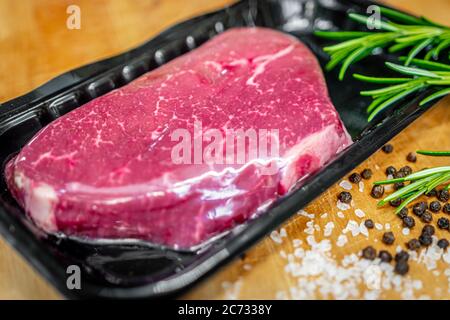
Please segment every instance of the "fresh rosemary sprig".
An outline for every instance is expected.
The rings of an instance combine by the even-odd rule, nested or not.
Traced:
[[[419,197],[430,192],[437,187],[442,185],[446,185],[444,189],[450,190],[450,166],[443,166],[422,170],[407,176],[408,177],[378,181],[373,184],[380,185],[409,182],[411,183],[391,194],[379,202],[377,206],[382,206],[390,201],[399,199],[403,200],[400,206],[396,208],[396,213],[398,213],[405,207]],[[433,156],[450,156],[450,152],[444,151],[417,151],[418,154]]]
[[[352,75],[357,79],[361,81],[380,84],[384,84],[389,85],[383,88],[361,92],[361,95],[372,97],[373,101],[367,108],[367,113],[369,114],[368,121],[372,121],[377,115],[398,101],[417,92],[417,91],[432,87],[437,89],[436,91],[425,98],[420,103],[421,106],[433,100],[441,97],[450,94],[450,65],[418,59],[412,59],[412,63],[418,67],[408,67],[388,62],[385,63],[387,67],[407,77],[389,78],[373,77],[357,74]],[[401,56],[400,61],[409,59]]]
[[[408,66],[416,56],[424,50],[429,49],[425,57],[426,62],[432,58],[437,60],[441,52],[450,47],[450,27],[444,26],[434,22],[424,17],[418,18],[390,9],[384,7],[380,7],[380,12],[383,16],[400,23],[389,21],[378,21],[378,27],[382,32],[337,31],[316,31],[315,34],[320,37],[333,40],[344,41],[338,44],[330,46],[324,48],[324,51],[330,54],[330,60],[325,69],[330,70],[341,64],[341,68],[339,74],[339,79],[343,80],[348,67],[355,62],[360,60],[372,54],[375,49],[389,46],[388,51],[392,53],[408,48],[411,48],[404,62],[404,66]],[[375,25],[371,18],[355,13],[350,13],[349,17],[353,20],[366,25],[370,24]]]

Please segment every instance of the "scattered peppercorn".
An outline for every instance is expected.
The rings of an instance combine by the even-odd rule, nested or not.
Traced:
[[[409,270],[409,266],[407,262],[405,261],[399,261],[401,262],[397,262],[394,269],[394,272],[400,275],[405,275]]]
[[[408,213],[408,208],[404,207],[403,207],[397,215],[398,215],[398,217],[402,219],[406,217]]]
[[[364,224],[366,228],[371,229],[375,228],[374,227],[374,223],[372,219],[368,219],[366,220],[365,220]]]
[[[422,221],[422,222],[427,223],[431,223],[433,219],[432,215],[428,210],[420,217]]]
[[[443,238],[444,239],[440,239],[437,243],[437,244],[440,248],[445,250],[449,245],[449,241],[448,240]]]
[[[430,211],[431,211],[435,213],[439,212],[441,209],[441,205],[439,201],[432,201],[429,206]]]
[[[391,144],[387,144],[382,147],[382,151],[388,154],[391,153],[392,153],[393,149],[394,149],[392,145]]]
[[[406,185],[402,182],[397,182],[395,183],[394,183],[393,187],[396,191],[404,187]]]
[[[416,250],[420,249],[421,245],[420,241],[417,239],[412,239],[408,241],[406,245],[409,250]]]
[[[428,206],[426,202],[418,202],[420,203],[416,203],[413,207],[413,214],[417,216],[421,217],[426,210],[427,210]]]
[[[449,198],[450,198],[449,191],[444,189],[443,189],[439,191],[437,197],[438,195],[438,199],[443,202],[448,202]]]
[[[379,257],[382,262],[390,263],[392,260],[393,259],[391,254],[387,251],[385,250],[381,250],[379,253]]]
[[[450,203],[448,203],[444,205],[443,208],[443,212],[447,214],[450,214]]]
[[[411,167],[407,166],[403,166],[405,167],[402,167],[399,171],[405,174],[405,176],[407,176],[411,174],[412,174],[413,171]]]
[[[376,199],[377,199],[381,198],[384,194],[384,187],[381,185],[374,185],[371,191],[371,196]]]
[[[389,204],[393,207],[399,207],[402,203],[402,199],[398,198],[399,199],[396,199],[389,201]]]
[[[417,161],[417,157],[415,153],[414,152],[410,152],[407,156],[407,158],[406,156],[407,161],[415,163]]]
[[[405,216],[407,217],[403,218],[403,226],[409,228],[413,228],[415,226],[415,222],[414,218],[413,218],[409,216]]]
[[[393,178],[399,179],[397,178],[402,178],[406,177],[406,174],[402,171],[398,171],[393,175],[395,177]]]
[[[367,180],[371,178],[373,173],[371,169],[364,169],[361,173],[362,178],[366,179]]]
[[[370,260],[374,260],[376,257],[376,250],[371,246],[367,246],[369,247],[364,248],[362,252],[363,259],[364,258]]]
[[[388,175],[392,175],[392,176],[397,173],[397,170],[394,168],[396,167],[390,166],[388,167],[387,167],[385,172],[387,176]]]
[[[434,197],[437,196],[437,193],[435,189],[431,190],[430,192],[426,193],[426,196],[430,197]]]
[[[422,234],[419,236],[419,240],[422,246],[428,247],[432,242],[432,236],[428,234]]]
[[[339,192],[338,199],[340,202],[348,204],[351,203],[352,197],[351,193],[347,192],[348,191],[344,191],[340,193]]]
[[[408,261],[409,257],[409,255],[406,251],[402,250],[396,254],[395,257],[395,261],[397,262],[402,261],[406,261],[404,262]]]
[[[422,234],[427,234],[431,236],[435,234],[435,227],[431,225],[425,225],[422,230]]]
[[[445,218],[446,217],[443,217],[439,218],[437,222],[437,226],[441,229],[449,229],[450,223],[449,219]]]
[[[358,173],[352,173],[349,177],[350,182],[355,183],[355,184],[360,182],[362,179],[361,175]]]
[[[390,245],[394,243],[395,241],[395,237],[393,233],[394,232],[389,231],[384,233],[382,238],[382,242],[388,245]]]

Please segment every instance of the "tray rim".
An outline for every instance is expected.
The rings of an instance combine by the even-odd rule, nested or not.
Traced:
[[[192,270],[181,274],[185,278],[180,284],[180,276],[173,277],[177,284],[167,283],[162,286],[166,288],[159,292],[155,292],[155,288],[167,279],[158,282],[127,288],[113,287],[104,287],[96,285],[84,284],[83,292],[68,289],[64,284],[65,274],[62,264],[58,264],[52,254],[35,241],[36,237],[28,230],[18,233],[14,229],[19,225],[4,208],[0,205],[0,233],[7,242],[37,271],[55,288],[66,298],[142,298],[168,296],[174,295],[186,290],[192,286],[201,278],[205,278],[262,239],[269,232],[277,228],[299,210],[319,196],[324,191],[330,187],[345,174],[332,176],[326,173],[338,169],[342,172],[349,172],[372,154],[388,141],[413,122],[438,102],[440,99],[423,108],[418,108],[418,103],[428,92],[424,92],[410,101],[403,104],[402,110],[385,119],[380,125],[365,132],[348,148],[318,172],[305,180],[304,185],[285,198],[273,208],[257,219],[270,225],[263,228],[255,223],[247,225],[244,243],[241,234],[237,237],[231,238],[227,245],[220,249],[203,261]],[[28,109],[30,104],[38,104],[38,101],[47,99],[49,95],[57,96],[58,92],[81,83],[87,79],[64,79],[72,77],[73,72],[86,70],[91,67],[117,59],[126,59],[126,55],[136,51],[161,39],[165,36],[196,22],[201,19],[209,19],[226,10],[249,3],[255,0],[240,0],[228,6],[186,20],[167,28],[136,47],[105,59],[100,59],[65,72],[41,85],[27,93],[0,104],[0,125],[3,120]],[[345,0],[361,6],[373,4],[377,4],[390,7],[384,4],[369,0]],[[88,74],[85,78],[92,78],[109,71],[107,67]],[[340,162],[350,153],[355,153],[352,158],[353,162]],[[309,191],[310,196],[297,199],[300,193]],[[368,133],[378,133],[377,139],[372,139]],[[215,263],[212,268],[199,268],[210,263]],[[322,180],[322,186],[315,189],[312,183],[319,184]],[[61,81],[65,83],[55,89],[55,84]],[[38,257],[32,252],[40,252]],[[54,263],[46,263],[47,259]]]

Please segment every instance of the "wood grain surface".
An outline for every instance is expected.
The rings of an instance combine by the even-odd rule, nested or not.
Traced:
[[[5,101],[28,91],[63,72],[78,66],[122,52],[139,44],[171,25],[198,14],[219,8],[231,2],[227,0],[192,0],[188,1],[168,0],[94,0],[0,0],[0,77],[3,81],[0,87],[0,101]],[[342,270],[343,259],[353,253],[358,254],[362,248],[370,244],[379,249],[386,246],[381,244],[380,238],[383,231],[370,230],[369,237],[347,235],[349,242],[341,248],[335,243],[350,219],[359,222],[369,217],[384,226],[388,223],[397,236],[396,243],[387,249],[393,253],[397,245],[403,245],[406,240],[420,232],[421,223],[407,236],[402,235],[400,222],[390,208],[377,209],[375,201],[368,196],[370,181],[365,183],[364,191],[360,192],[357,187],[353,186],[354,207],[346,211],[343,218],[337,217],[336,196],[343,189],[338,185],[333,186],[305,209],[308,214],[315,214],[313,220],[299,214],[286,223],[281,230],[285,230],[286,234],[279,243],[268,237],[247,253],[243,258],[228,265],[187,293],[184,298],[191,299],[202,298],[209,299],[232,298],[334,298],[326,293],[316,276],[287,273],[288,256],[299,250],[308,251],[306,227],[307,223],[316,225],[315,240],[329,239],[331,244],[328,265],[335,265]],[[395,152],[388,156],[381,152],[376,153],[357,169],[370,168],[374,169],[374,179],[384,178],[383,169],[390,164],[399,167],[407,164],[405,157],[408,152],[419,149],[450,149],[450,116],[448,110],[450,106],[450,98],[447,98],[393,140]],[[15,252],[4,241],[0,239],[0,299],[57,299],[61,296]],[[448,274],[449,265],[440,260],[434,270],[428,270],[423,263],[412,262],[409,274],[401,280],[414,297],[445,299],[450,298]],[[413,13],[425,15],[442,23],[448,23],[450,14],[450,0],[388,0],[389,4]],[[353,289],[352,298],[405,298],[404,290],[399,291],[392,289],[369,290],[363,280]],[[81,30],[68,30],[66,26],[66,7],[76,3],[81,9]],[[419,157],[418,162],[411,166],[415,169],[444,164],[446,159]],[[335,227],[330,236],[324,236],[323,230],[332,221]],[[358,208],[365,212],[365,218],[357,217],[353,212]],[[450,238],[450,232],[438,231],[439,236]],[[304,286],[305,281],[311,285]]]

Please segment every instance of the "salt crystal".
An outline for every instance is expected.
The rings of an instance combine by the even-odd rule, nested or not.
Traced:
[[[379,223],[375,223],[375,228],[378,230],[382,230],[383,229],[383,225]]]
[[[302,240],[298,239],[293,239],[293,245],[294,247],[298,247],[301,246],[302,242]]]
[[[363,218],[365,215],[364,211],[363,211],[360,209],[356,209],[355,212],[356,216],[360,218]]]
[[[331,222],[329,222],[325,225],[324,232],[324,236],[327,237],[331,235],[333,230],[335,226],[333,222],[329,221]]]
[[[362,234],[367,237],[369,237],[369,233],[367,228],[364,223],[365,222],[361,222],[359,227],[361,234]]]
[[[350,205],[342,202],[339,200],[338,200],[336,205],[339,210],[345,211],[349,209],[350,209]]]
[[[405,227],[405,228],[402,229],[402,234],[406,236],[410,234],[410,229]]]
[[[338,217],[342,219],[343,218],[346,216],[342,213],[344,212],[339,211],[337,214]]]
[[[280,233],[279,233],[281,237],[287,237],[287,233],[285,228],[281,228],[280,231]]]
[[[344,235],[340,235],[337,240],[336,245],[340,247],[343,247],[348,241],[347,237]]]
[[[310,214],[304,210],[300,210],[298,213],[298,215],[304,216],[310,219],[312,219],[316,216],[314,214]]]
[[[361,181],[359,183],[359,192],[362,192],[360,193],[364,192],[364,183],[365,182]]]
[[[389,223],[386,223],[385,225],[385,229],[388,230],[390,230],[390,226],[391,227]]]
[[[322,219],[326,219],[328,217],[328,213],[324,213],[320,216]]]
[[[280,235],[278,231],[275,230],[271,232],[270,236],[273,241],[278,244],[281,244],[282,242],[281,236]]]
[[[252,266],[249,264],[244,264],[243,267],[244,270],[248,271],[252,269]]]
[[[352,186],[350,182],[346,180],[344,180],[340,182],[339,187],[340,185],[343,189],[347,190],[351,190],[352,188]]]

